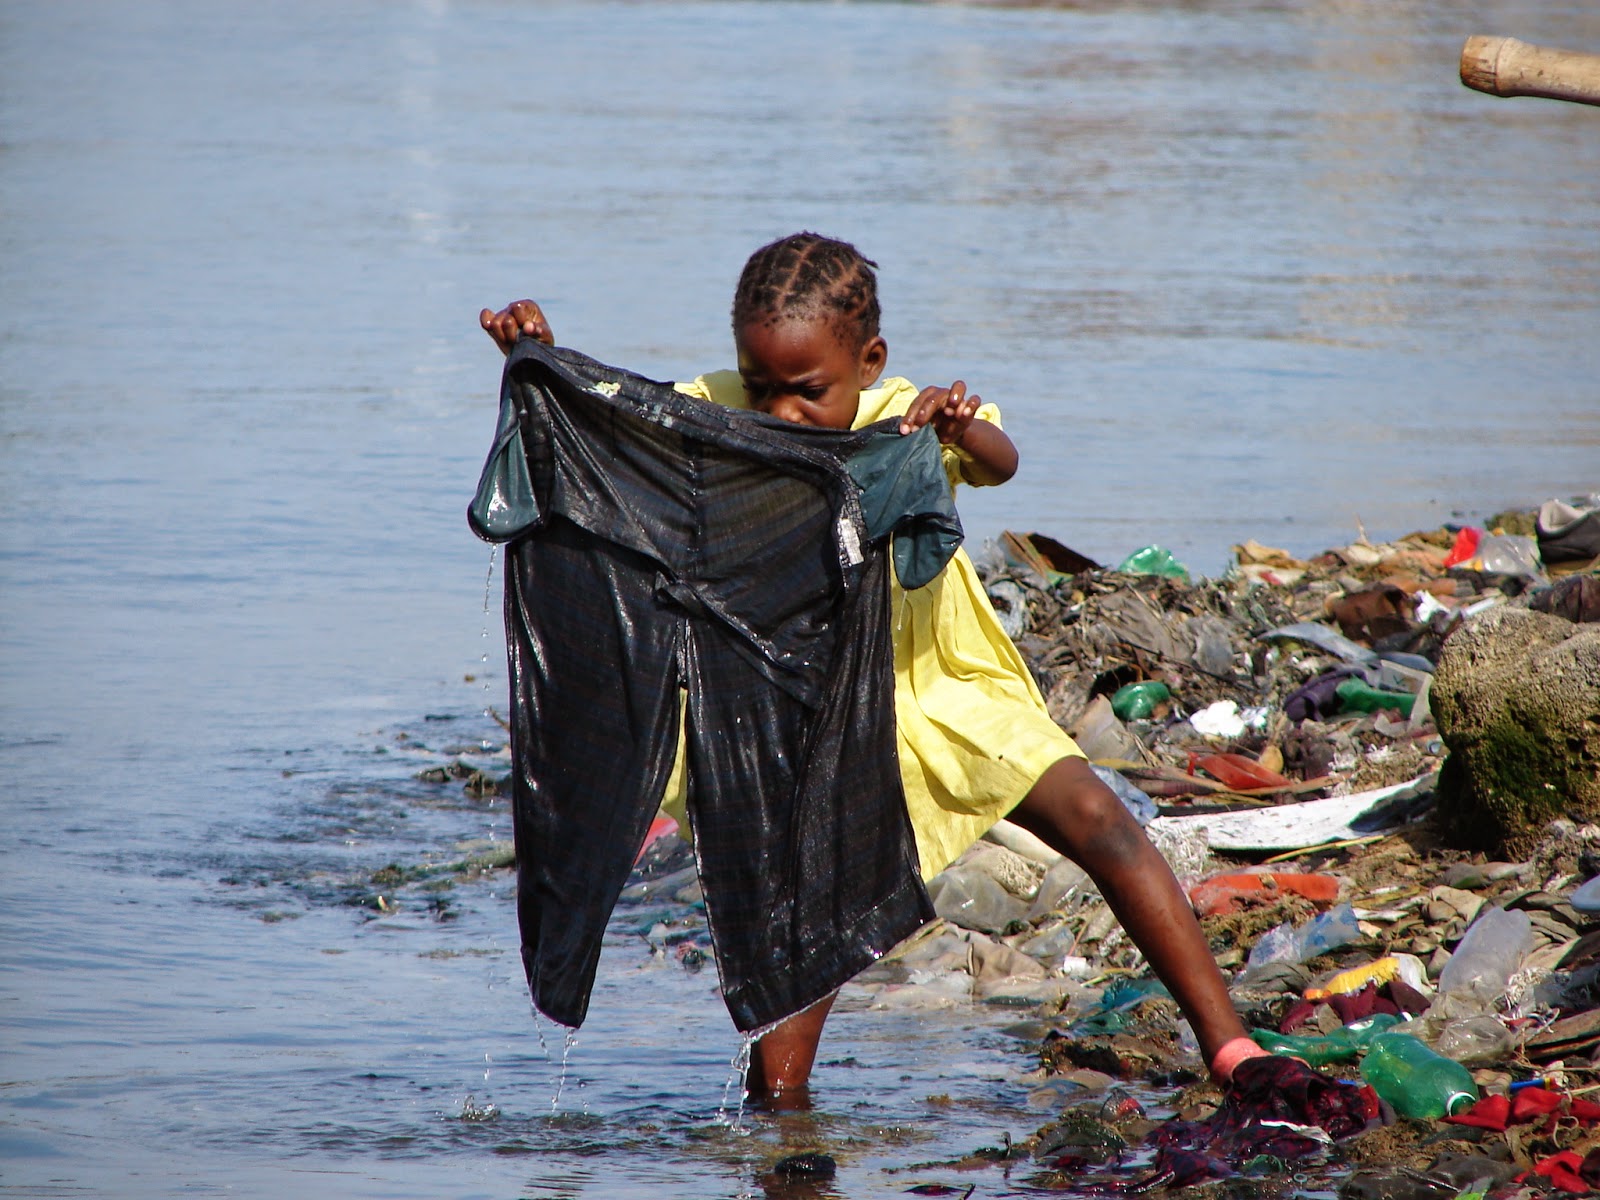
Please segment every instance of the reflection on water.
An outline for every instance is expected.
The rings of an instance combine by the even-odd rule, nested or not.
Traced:
[[[498,631],[485,638],[484,552],[461,518],[493,425],[496,356],[473,324],[479,306],[538,295],[564,341],[660,378],[726,365],[731,282],[755,244],[805,226],[852,238],[880,262],[891,369],[931,383],[959,376],[1002,405],[1025,460],[1012,485],[962,497],[975,540],[1009,527],[1042,530],[1104,561],[1156,540],[1208,573],[1246,536],[1309,553],[1368,529],[1376,538],[1595,487],[1600,435],[1600,143],[1591,109],[1467,93],[1454,77],[1460,42],[1473,31],[1600,49],[1600,13],[1583,0],[1468,6],[1219,0],[1090,4],[519,3],[509,0],[131,6],[72,0],[0,10],[0,767],[7,829],[0,931],[1,1195],[681,1196],[777,1194],[768,1173],[784,1154],[823,1150],[840,1162],[832,1194],[858,1196],[932,1182],[1028,1195],[1030,1179],[1001,1165],[967,1175],[942,1165],[1041,1123],[1026,1101],[1027,1050],[992,1012],[841,1013],[831,1022],[810,1112],[722,1111],[735,1036],[708,972],[653,958],[627,915],[613,925],[591,1020],[562,1073],[562,1036],[529,1019],[505,870],[482,863],[510,834],[503,801],[416,777],[455,760],[503,772],[503,730],[482,712],[505,691]]]

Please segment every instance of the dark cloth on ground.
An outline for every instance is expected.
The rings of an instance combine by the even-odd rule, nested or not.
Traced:
[[[920,880],[895,752],[887,535],[896,527],[895,556],[907,574],[936,573],[959,542],[959,528],[931,428],[903,438],[892,421],[853,432],[806,428],[706,404],[660,384],[524,338],[506,363],[498,434],[469,517],[479,536],[507,541],[505,612],[511,683],[514,812],[523,960],[535,1005],[555,1021],[577,1027],[585,1017],[605,926],[667,782],[682,722],[688,765],[688,809],[726,1005],[740,1030],[762,1029],[824,997],[934,915]],[[878,481],[866,501],[851,467]]]
[[[1336,1140],[1355,1135],[1381,1120],[1379,1100],[1369,1086],[1345,1084],[1320,1073],[1291,1057],[1271,1056],[1245,1060],[1238,1065],[1221,1105],[1211,1116],[1199,1121],[1170,1121],[1152,1135],[1150,1141],[1159,1147],[1152,1175],[1127,1189],[1137,1191],[1190,1184],[1236,1174],[1250,1161],[1265,1155],[1288,1162],[1321,1152],[1327,1143],[1316,1131]]]

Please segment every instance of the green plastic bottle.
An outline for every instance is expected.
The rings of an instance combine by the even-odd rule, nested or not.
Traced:
[[[1361,1076],[1402,1116],[1434,1119],[1462,1111],[1477,1102],[1478,1091],[1470,1072],[1462,1065],[1436,1053],[1415,1037],[1406,1033],[1388,1032],[1374,1038],[1360,1068]]]
[[[1274,1053],[1300,1058],[1314,1068],[1355,1060],[1373,1040],[1400,1022],[1393,1014],[1376,1014],[1370,1017],[1325,1035],[1281,1034],[1268,1030],[1254,1030],[1250,1036],[1261,1047]]]

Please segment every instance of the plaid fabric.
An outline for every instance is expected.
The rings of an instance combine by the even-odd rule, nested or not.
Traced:
[[[906,469],[888,471],[906,495],[902,513],[953,512],[933,436],[901,438],[891,425],[853,432],[807,429],[702,403],[661,385],[525,339],[508,360],[501,403],[514,409],[538,515],[507,551],[505,613],[511,681],[513,787],[523,960],[535,1004],[555,1021],[577,1027],[585,1017],[604,928],[665,787],[676,749],[682,693],[689,779],[688,806],[725,999],[738,1029],[760,1029],[824,997],[934,915],[920,879],[896,761],[886,539],[870,539],[848,463],[859,454],[904,456]]]

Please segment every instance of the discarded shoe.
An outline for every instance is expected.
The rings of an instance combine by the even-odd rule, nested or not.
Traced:
[[[1600,556],[1600,507],[1582,506],[1551,499],[1540,506],[1536,521],[1536,535],[1542,559],[1547,563],[1589,560]]]

